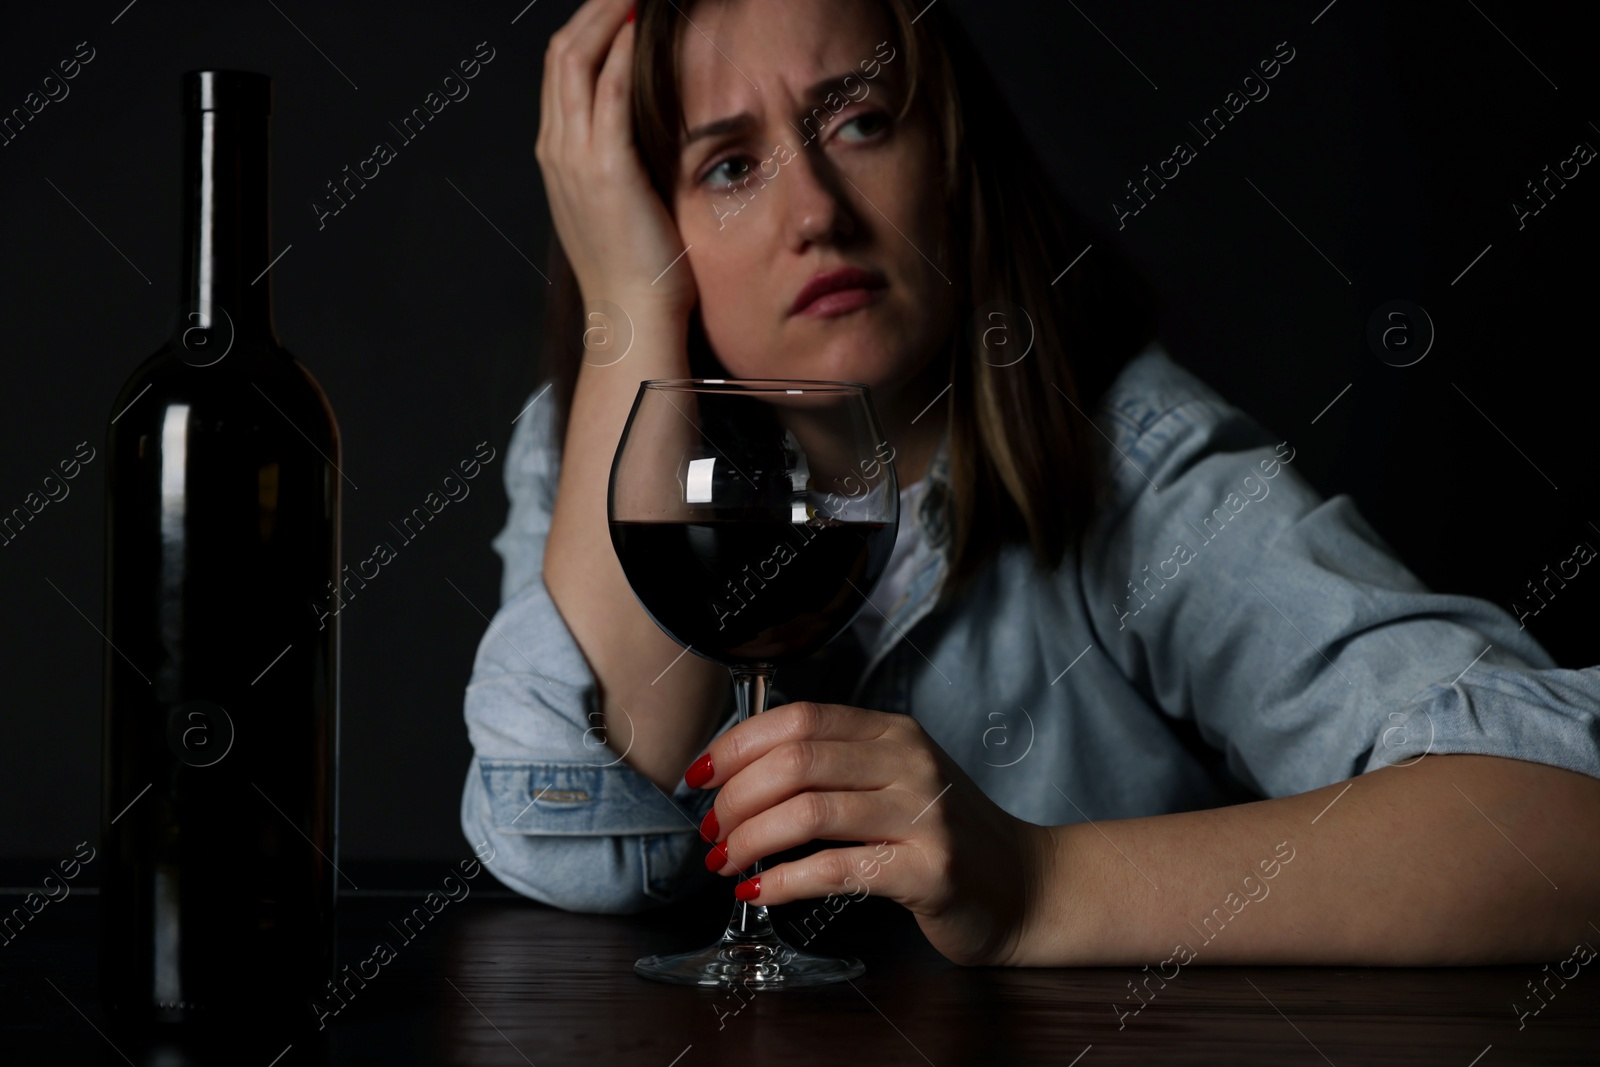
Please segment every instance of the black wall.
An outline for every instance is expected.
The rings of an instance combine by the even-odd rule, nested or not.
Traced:
[[[936,0],[956,8],[1001,79],[1066,195],[1157,280],[1169,305],[1165,335],[1174,354],[1296,446],[1298,468],[1328,493],[1351,492],[1383,535],[1431,586],[1509,602],[1582,539],[1600,549],[1590,338],[1600,167],[1587,165],[1521,226],[1511,203],[1583,141],[1600,149],[1590,26],[1565,5],[1423,3],[1041,4]],[[284,341],[318,376],[337,410],[345,443],[347,557],[357,558],[483,439],[501,451],[534,378],[545,258],[550,229],[534,152],[545,41],[576,7],[570,0],[485,5],[109,2],[10,9],[0,41],[0,112],[9,112],[85,40],[95,57],[0,155],[0,511],[18,504],[82,440],[99,450],[117,385],[163,338],[180,298],[182,71],[206,67],[262,70],[275,76],[275,205],[277,323]],[[476,644],[497,601],[499,565],[488,544],[506,515],[498,460],[344,611],[342,847],[351,859],[450,859],[464,852],[455,815],[468,756],[460,702]],[[97,832],[101,640],[100,623],[103,464],[93,463],[0,554],[4,731],[0,735],[0,857],[58,856]],[[483,40],[496,51],[465,99],[450,106],[338,216],[318,221],[311,202]],[[1529,625],[1565,666],[1600,662],[1600,567],[1584,568]],[[1374,312],[1397,299],[1425,309],[1436,337],[1422,362],[1399,368],[1381,359],[1365,338]],[[1283,43],[1295,56],[1211,143],[1191,129]],[[1112,203],[1183,140],[1197,155],[1121,230]]]

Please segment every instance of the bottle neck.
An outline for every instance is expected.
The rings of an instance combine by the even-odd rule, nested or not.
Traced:
[[[277,345],[271,305],[271,274],[265,271],[271,259],[269,118],[266,114],[208,110],[189,114],[186,139],[185,306],[177,327],[191,349],[195,330],[209,331],[226,344],[237,338],[263,339]]]

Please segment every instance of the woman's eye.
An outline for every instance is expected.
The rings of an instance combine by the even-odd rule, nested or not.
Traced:
[[[754,173],[754,166],[758,161],[747,155],[734,155],[722,159],[707,170],[701,178],[703,184],[716,188],[725,188],[747,179]],[[836,136],[852,143],[868,140],[890,125],[889,115],[881,111],[867,111],[852,117],[839,125]]]
[[[728,186],[750,175],[750,158],[743,156],[732,156],[720,161],[707,171],[701,181],[712,186]]]
[[[868,111],[855,116],[840,126],[839,136],[848,140],[860,140],[869,137],[883,129],[888,125],[888,117],[886,113],[879,111]],[[857,136],[852,138],[845,133],[853,127],[857,127]]]

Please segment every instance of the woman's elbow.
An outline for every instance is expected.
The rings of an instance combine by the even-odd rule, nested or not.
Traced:
[[[547,836],[479,832],[479,838],[494,848],[483,863],[501,884],[528,898],[566,911],[607,914],[636,914],[662,903],[645,893],[637,866],[626,859],[632,843],[625,837],[566,838]]]
[[[693,887],[683,873],[694,838],[693,833],[588,835],[508,832],[496,829],[474,799],[470,785],[463,798],[460,826],[482,864],[506,887],[526,897],[566,911],[605,914],[638,914],[674,901]]]

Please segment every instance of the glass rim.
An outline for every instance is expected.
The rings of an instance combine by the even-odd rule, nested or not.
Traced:
[[[870,389],[865,383],[834,380],[767,378],[672,378],[668,379],[648,379],[641,381],[641,389],[721,393],[793,393],[831,394],[865,393]]]

